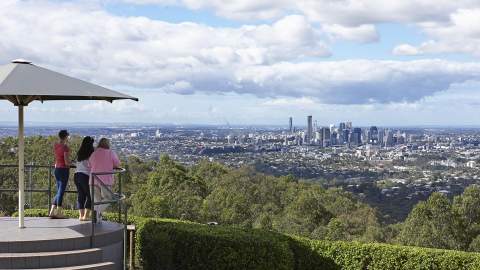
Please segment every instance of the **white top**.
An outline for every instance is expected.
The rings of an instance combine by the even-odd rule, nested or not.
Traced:
[[[90,175],[91,169],[90,164],[88,160],[89,159],[78,162],[77,160],[76,165],[76,173],[83,173],[89,175]]]

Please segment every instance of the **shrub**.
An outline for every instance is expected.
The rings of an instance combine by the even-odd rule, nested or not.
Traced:
[[[280,237],[276,233],[258,230],[250,230],[228,227],[216,227],[192,223],[176,221],[151,219],[145,223],[144,228],[138,233],[142,248],[141,255],[144,269],[228,269],[235,270],[252,269],[265,270],[270,269],[287,270],[293,268],[294,257],[290,249],[288,237]]]
[[[332,259],[337,265],[346,270],[363,269],[379,270],[422,269],[446,269],[450,270],[471,269],[480,269],[480,254],[463,252],[459,251],[412,247],[373,243],[369,244],[354,242],[334,242],[303,239],[299,241],[309,242],[311,247],[316,253]]]
[[[287,270],[349,270],[366,269],[373,270],[442,269],[449,270],[480,269],[480,254],[457,251],[392,245],[385,244],[314,240],[261,230],[219,226],[211,226],[190,222],[174,220],[152,218],[130,217],[129,222],[135,223],[137,227],[137,255],[144,269],[162,269],[166,270],[189,269],[209,270],[226,269],[249,269],[268,270],[272,269]],[[47,216],[47,210],[26,210],[26,216]],[[107,219],[115,221],[116,214],[106,214]],[[66,211],[67,216],[76,217],[76,211]]]

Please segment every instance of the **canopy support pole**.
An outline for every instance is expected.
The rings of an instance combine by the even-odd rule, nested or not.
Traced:
[[[25,174],[24,169],[24,106],[19,104],[18,109],[18,120],[19,124],[18,129],[18,166],[19,177],[18,181],[19,187],[18,206],[19,228],[25,228],[24,221],[24,202],[25,198],[24,189],[24,178]]]

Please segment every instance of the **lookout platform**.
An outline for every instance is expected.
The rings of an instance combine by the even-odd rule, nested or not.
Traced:
[[[0,217],[0,269],[95,269],[104,270],[123,269],[123,257],[124,225],[106,221],[95,225],[95,237],[91,238],[91,222],[81,222],[75,219],[55,219],[32,217],[25,217],[25,229],[18,228],[18,219],[10,217]]]

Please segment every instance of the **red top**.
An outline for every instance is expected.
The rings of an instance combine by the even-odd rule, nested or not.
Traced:
[[[59,143],[55,143],[54,147],[55,163],[55,168],[67,168],[65,161],[65,153],[69,153],[70,150],[68,146],[64,144]]]

